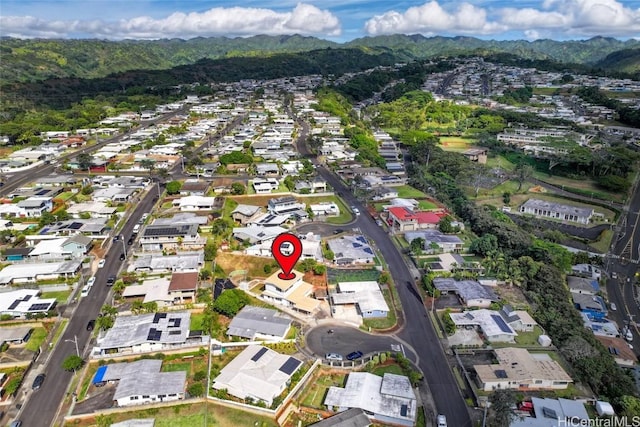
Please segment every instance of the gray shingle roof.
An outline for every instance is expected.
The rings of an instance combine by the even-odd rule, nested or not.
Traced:
[[[258,334],[278,336],[284,336],[291,324],[292,320],[288,316],[281,314],[275,310],[252,306],[245,306],[233,319],[229,325],[227,332],[228,335],[252,339]]]

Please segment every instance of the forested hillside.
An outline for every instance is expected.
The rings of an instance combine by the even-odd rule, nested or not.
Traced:
[[[464,54],[488,54],[506,52],[525,58],[542,60],[546,59],[566,63],[594,64],[613,52],[640,47],[640,41],[634,40],[622,41],[611,38],[596,37],[588,40],[568,41],[539,40],[532,42],[524,40],[505,41],[485,40],[469,37],[425,37],[421,35],[395,35],[359,38],[342,45],[330,41],[297,35],[285,36],[262,36],[231,38],[222,37],[141,41],[69,40],[45,40],[41,39],[25,40],[4,38],[0,50],[0,75],[4,82],[33,82],[53,78],[99,78],[115,72],[143,69],[148,70],[168,69],[176,66],[191,64],[205,58],[212,59],[241,56],[260,56],[285,52],[292,53],[332,47],[358,48],[372,54],[390,52],[402,59],[416,59]]]

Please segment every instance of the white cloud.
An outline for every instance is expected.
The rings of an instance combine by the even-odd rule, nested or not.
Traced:
[[[277,12],[271,9],[259,8],[233,7],[227,8],[221,7],[213,8],[203,12],[193,13],[176,12],[162,19],[156,19],[146,16],[141,16],[130,19],[124,19],[116,22],[92,21],[49,21],[29,16],[0,16],[0,31],[3,36],[26,37],[68,37],[80,34],[87,36],[113,39],[134,38],[138,39],[183,38],[202,36],[227,35],[234,36],[262,34],[294,34],[335,36],[341,34],[340,20],[328,10],[322,10],[310,4],[298,3],[290,12]]]
[[[436,33],[485,35],[517,31],[530,39],[542,34],[573,36],[591,36],[595,35],[628,36],[635,37],[640,31],[640,8],[633,9],[616,0],[545,0],[540,3],[540,8],[528,7],[517,8],[518,2],[511,2],[517,7],[486,8],[476,6],[469,3],[463,3],[454,10],[444,9],[436,0],[417,6],[408,8],[404,12],[392,10],[381,15],[377,15],[365,22],[365,30],[371,35],[397,33],[415,33],[432,34]]]
[[[441,32],[458,33],[489,34],[503,30],[499,24],[487,21],[487,13],[485,9],[477,7],[469,3],[463,3],[454,12],[449,12],[442,8],[437,1],[431,1],[420,6],[410,7],[403,13],[395,11],[390,11],[380,15],[376,15],[365,23],[365,29],[371,35],[380,34],[418,32],[425,33]]]

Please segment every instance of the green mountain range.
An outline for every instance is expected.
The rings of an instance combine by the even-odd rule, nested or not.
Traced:
[[[607,60],[608,56],[619,51],[636,50],[640,47],[640,40],[621,41],[613,38],[595,37],[588,40],[568,41],[539,40],[531,42],[522,40],[506,41],[483,40],[470,37],[425,37],[421,35],[395,35],[360,38],[341,44],[317,38],[297,35],[285,36],[269,36],[261,35],[246,38],[229,38],[223,37],[142,41],[110,41],[89,39],[75,40],[33,39],[28,40],[8,38],[3,38],[0,47],[0,77],[3,83],[31,83],[53,78],[99,78],[114,73],[132,70],[154,70],[169,69],[176,66],[192,64],[202,59],[212,59],[244,56],[267,56],[279,53],[291,53],[330,48],[357,48],[368,54],[392,53],[400,60],[415,59],[463,54],[488,54],[506,52],[528,59],[545,59],[563,62],[615,67],[621,59],[632,73],[636,62],[624,53]]]

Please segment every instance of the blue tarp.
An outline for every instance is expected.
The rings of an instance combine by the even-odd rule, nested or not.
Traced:
[[[102,382],[105,374],[107,370],[108,366],[100,366],[96,372],[96,373],[93,379],[93,384],[96,384]]]

